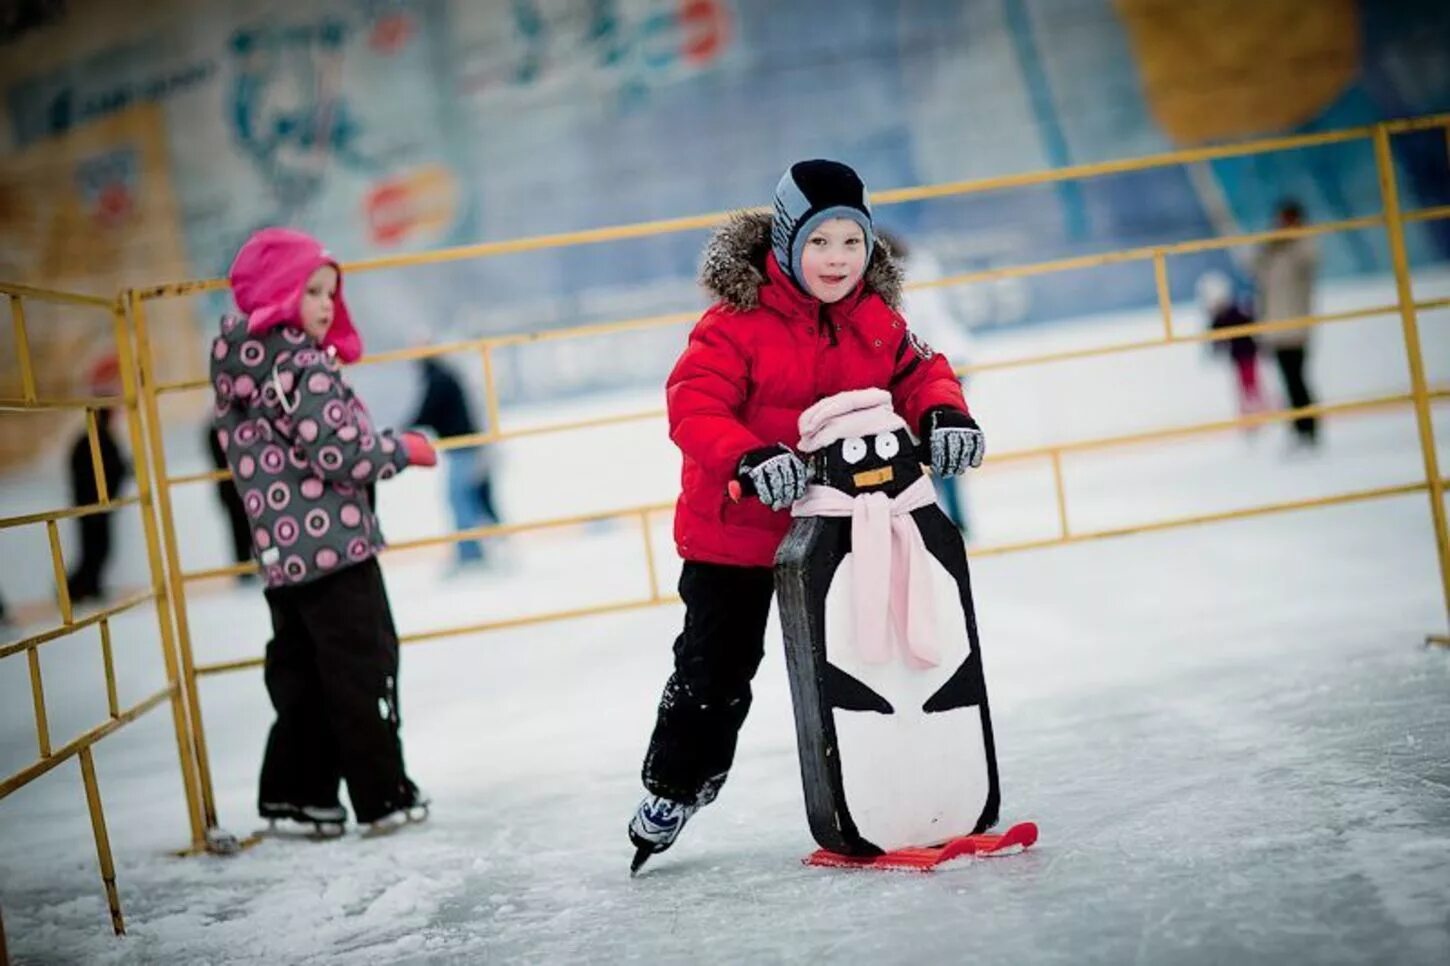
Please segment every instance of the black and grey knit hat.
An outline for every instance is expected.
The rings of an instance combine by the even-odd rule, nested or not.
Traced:
[[[816,159],[799,162],[791,166],[778,183],[775,193],[772,227],[772,248],[777,259],[800,287],[805,288],[800,260],[806,243],[813,231],[823,222],[837,218],[847,218],[859,224],[865,236],[868,263],[874,243],[871,210],[865,185],[853,169],[837,161]]]

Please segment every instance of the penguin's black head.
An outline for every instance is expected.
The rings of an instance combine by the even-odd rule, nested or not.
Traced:
[[[878,491],[894,498],[923,475],[915,444],[905,429],[861,437],[849,437],[838,441],[810,455],[814,483],[832,487],[852,496]]]

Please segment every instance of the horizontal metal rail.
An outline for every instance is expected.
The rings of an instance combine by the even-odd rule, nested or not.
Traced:
[[[1424,492],[1428,485],[1422,482],[1362,489],[1308,499],[1285,501],[1219,512],[1192,515],[1035,540],[973,548],[968,556],[979,558],[1154,532],[1314,508],[1329,507]],[[582,607],[549,611],[515,617],[423,631],[400,635],[400,643],[410,645],[458,637],[586,617],[619,613],[677,603],[681,600],[676,594],[660,594],[649,597]],[[197,676],[209,676],[263,667],[264,659],[257,657],[195,666]],[[635,515],[635,510],[625,510],[613,515],[619,517]]]
[[[33,400],[11,397],[0,397],[0,411],[43,411],[93,409],[103,409],[123,406],[126,401],[121,397],[99,396],[86,396],[66,397],[41,397]]]
[[[1210,513],[1180,516],[1172,518],[1033,540],[973,548],[968,556],[977,558],[1162,531],[1218,522],[1252,518],[1305,509],[1327,507],[1423,492],[1429,484],[1418,482],[1362,489],[1313,498],[1279,502]]]
[[[1371,139],[1380,125],[1393,135],[1450,126],[1450,113],[1325,132],[1189,149],[1146,156],[1014,174],[873,192],[872,201],[877,206],[1054,184],[1219,159],[1331,145]],[[430,251],[360,260],[343,265],[346,272],[361,272],[421,265],[434,265],[525,252],[610,242],[715,227],[734,212],[721,211],[698,215],[466,245]],[[143,301],[226,289],[226,279],[205,279],[158,285],[137,291]]]
[[[28,766],[0,781],[0,799],[40,777],[82,750],[90,747],[98,741],[139,717],[170,697],[178,688],[179,684],[169,684],[141,702],[113,717],[104,723],[90,730]]]
[[[115,604],[59,626],[0,647],[0,659],[28,650],[72,634],[87,627],[109,620],[155,598],[156,594],[149,590],[136,593],[123,599]]]
[[[138,495],[114,498],[108,502],[87,504],[79,506],[38,512],[10,517],[0,518],[0,530],[41,523],[92,516],[141,503]]]
[[[678,595],[662,595],[643,598],[476,623],[461,626],[399,635],[400,644],[411,645],[478,633],[516,628],[592,616],[620,613],[678,602]],[[196,666],[198,676],[219,674],[261,667],[265,660],[261,658],[249,658],[235,661]]]
[[[113,310],[116,304],[115,296],[105,297],[0,281],[0,296],[7,296],[48,303],[77,305],[108,310]]]

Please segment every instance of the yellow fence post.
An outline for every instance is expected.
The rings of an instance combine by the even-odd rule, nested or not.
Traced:
[[[33,646],[27,649],[27,659],[32,689],[32,697],[38,750],[41,758],[48,758],[52,753],[42,675],[37,647]]]
[[[92,824],[98,858],[114,932],[118,936],[126,933],[117,890],[114,863],[95,771],[91,748],[85,747],[78,754]]]
[[[1054,491],[1060,531],[1060,536],[1065,539],[1071,536],[1071,531],[1069,526],[1064,477],[1061,458],[1061,449],[1053,448],[1050,453],[1050,457],[1054,486]]]
[[[106,481],[99,439],[99,431],[98,410],[93,407],[86,407],[87,433],[92,461],[93,478],[96,486],[97,502],[102,505],[108,505],[110,501],[109,488]]]
[[[63,624],[68,626],[74,622],[73,607],[69,592],[68,581],[59,531],[55,519],[46,520],[47,536],[51,553],[53,574],[57,593],[57,601]]]
[[[639,513],[643,539],[643,544],[651,601],[661,600],[653,545],[649,510],[645,509]]]
[[[112,719],[119,717],[120,713],[120,708],[115,675],[114,658],[111,640],[110,628],[108,619],[103,619],[98,622],[98,626],[101,643],[104,675],[106,684],[108,713]]]
[[[9,298],[14,333],[21,376],[23,399],[31,404],[37,400],[37,392],[23,302],[19,295],[11,294]]]
[[[494,345],[485,343],[480,349],[484,378],[485,399],[486,433],[495,438],[502,433],[500,408],[493,355]]]
[[[144,369],[137,368],[137,356],[148,350],[137,340],[134,352],[125,294],[113,308],[113,327],[119,357],[130,442],[135,458],[134,470],[138,493],[139,506],[167,681],[193,849],[204,847],[206,829],[212,823],[204,821],[199,792],[202,788],[198,772],[199,765],[193,730],[197,714],[179,682],[175,639],[173,635],[165,571],[157,536],[154,494],[162,491],[153,489],[146,456],[148,449],[143,427],[141,400],[146,396],[152,403],[144,421],[152,436],[159,438],[160,428],[154,405],[154,395],[148,388],[152,381]],[[151,447],[153,458],[157,451]]]
[[[1156,250],[1153,256],[1153,264],[1155,279],[1155,285],[1163,326],[1165,340],[1170,341],[1174,340],[1174,334],[1172,316],[1172,300],[1167,271],[1165,253],[1161,250]]]
[[[1375,126],[1373,139],[1387,232],[1395,278],[1399,310],[1409,369],[1414,407],[1431,507],[1447,623],[1450,623],[1450,537],[1447,533],[1447,521],[1425,371],[1403,228],[1404,222],[1400,206],[1389,131],[1384,124]]]

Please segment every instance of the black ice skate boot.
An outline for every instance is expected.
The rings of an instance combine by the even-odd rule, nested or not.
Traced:
[[[278,826],[279,820],[310,827],[310,832],[305,832],[306,837],[320,840],[340,837],[344,834],[347,812],[340,804],[324,806],[261,802],[259,806],[260,815],[269,822],[266,834],[284,836],[297,830]]]

